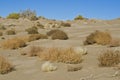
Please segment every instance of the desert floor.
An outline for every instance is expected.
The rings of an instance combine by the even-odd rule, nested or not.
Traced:
[[[120,20],[114,20],[112,21],[99,21],[96,23],[79,23],[79,21],[68,21],[73,25],[70,27],[63,27],[59,29],[66,31],[65,32],[68,34],[69,38],[68,40],[54,40],[48,39],[38,40],[27,43],[28,45],[28,46],[23,48],[23,49],[27,49],[28,47],[32,45],[36,45],[46,47],[72,47],[81,46],[87,48],[87,52],[88,54],[83,56],[83,61],[81,62],[83,63],[77,64],[82,66],[82,69],[78,71],[70,72],[67,71],[67,65],[69,64],[61,63],[53,63],[59,68],[55,71],[51,72],[42,72],[41,69],[41,64],[45,63],[43,62],[45,61],[40,61],[38,57],[34,57],[22,56],[20,53],[21,49],[12,50],[0,48],[0,54],[4,56],[10,60],[13,64],[15,66],[15,70],[7,74],[1,75],[0,73],[0,80],[120,80],[120,70],[119,70],[114,67],[99,67],[98,65],[98,61],[97,59],[99,54],[108,49],[109,49],[109,47],[100,45],[88,45],[84,46],[83,43],[83,41],[87,38],[85,37],[96,30],[100,30],[103,31],[108,30],[112,36],[112,37],[120,39]],[[15,27],[18,32],[19,33],[13,36],[8,35],[4,35],[5,39],[10,38],[15,36],[26,35],[26,32],[23,32],[23,28],[28,28],[24,26],[28,25],[26,26],[32,25],[32,22],[28,21],[20,21],[17,23],[19,21],[6,20],[1,20],[0,23],[7,25],[12,23],[17,25]],[[48,29],[39,29],[39,32],[44,33],[50,30]],[[43,20],[38,20],[42,23],[45,24],[45,21]],[[112,49],[116,48],[120,50],[120,47],[113,47],[115,48],[110,48]],[[118,72],[118,76],[113,76],[117,73],[115,72]],[[0,39],[1,42],[4,40]],[[46,21],[47,23],[47,20]],[[25,27],[22,27],[23,26]]]

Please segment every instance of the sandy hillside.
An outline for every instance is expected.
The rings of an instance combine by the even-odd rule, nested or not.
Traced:
[[[13,50],[9,49],[3,49],[1,44],[0,46],[0,55],[2,55],[4,56],[14,65],[15,69],[15,70],[3,75],[1,73],[0,76],[0,80],[120,80],[120,69],[116,69],[116,67],[99,67],[98,64],[98,56],[104,51],[108,49],[116,49],[120,50],[120,46],[111,48],[106,45],[105,46],[101,45],[93,44],[95,45],[84,45],[83,43],[88,35],[93,32],[97,30],[104,31],[108,31],[111,35],[114,38],[120,40],[120,19],[117,19],[113,20],[108,20],[110,21],[103,20],[99,20],[75,21],[64,21],[71,24],[71,27],[61,27],[57,28],[58,29],[62,30],[68,34],[69,38],[68,40],[53,40],[49,38],[47,39],[41,39],[29,42],[27,42],[27,46],[25,47]],[[63,47],[61,48],[67,47],[74,47],[81,46],[86,48],[88,54],[83,56],[83,60],[81,63],[77,64],[70,64],[72,65],[78,65],[82,66],[82,69],[77,71],[72,72],[68,72],[67,69],[67,67],[69,64],[63,63],[59,62],[61,63],[54,62],[54,66],[55,65],[58,67],[56,71],[50,72],[45,72],[41,71],[41,65],[46,61],[42,61],[37,57],[32,57],[24,56],[20,54],[22,49],[23,50],[28,51],[30,46],[34,46],[47,47]],[[56,29],[56,28],[57,27],[50,27],[48,26],[52,23],[59,24],[63,21],[50,20],[48,19],[40,19],[36,21],[31,21],[26,19],[22,20],[22,19],[17,20],[7,19],[0,19],[0,24],[4,25],[6,29],[7,30],[0,30],[3,31],[3,36],[0,36],[0,43],[2,44],[3,41],[8,39],[16,37],[20,37],[28,35],[26,31],[24,30],[26,29],[36,25],[37,22],[39,22],[45,26],[47,26],[46,28],[42,29],[40,28],[38,29],[39,33],[45,34],[52,29]],[[17,32],[16,33],[15,35],[6,35],[6,31],[12,29],[13,29]],[[116,74],[117,72],[117,76]]]

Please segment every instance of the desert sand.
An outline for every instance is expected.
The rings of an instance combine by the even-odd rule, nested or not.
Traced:
[[[71,25],[71,27],[62,27],[58,29],[65,31],[69,37],[69,39],[67,40],[60,40],[42,39],[33,41],[26,43],[29,44],[25,47],[13,50],[7,49],[3,49],[1,45],[0,46],[0,55],[2,55],[4,56],[14,65],[15,69],[15,70],[3,75],[1,73],[0,76],[0,80],[120,80],[120,70],[116,69],[116,67],[99,67],[98,65],[98,61],[97,59],[99,54],[100,54],[107,49],[110,49],[110,48],[111,47],[100,45],[95,44],[93,45],[86,45],[84,46],[83,43],[86,38],[88,35],[96,30],[105,31],[105,30],[109,31],[112,36],[112,37],[120,39],[120,19],[117,19],[113,20],[95,20],[95,22],[89,21],[91,20],[85,21],[80,21],[82,20],[74,21],[66,21],[64,22],[69,22]],[[73,47],[80,46],[87,48],[87,52],[88,54],[83,56],[83,61],[80,63],[75,65],[81,65],[82,67],[82,69],[77,71],[72,72],[68,72],[67,69],[67,65],[69,64],[62,63],[58,63],[54,62],[54,64],[59,68],[55,71],[49,72],[42,72],[41,69],[41,65],[46,61],[39,61],[41,60],[37,57],[34,57],[22,56],[20,51],[22,50],[26,50],[32,45],[36,46],[47,47]],[[12,38],[18,36],[23,36],[28,34],[24,30],[32,26],[37,22],[39,22],[43,24],[44,26],[46,23],[53,22],[61,22],[47,19],[40,19],[36,21],[30,21],[26,19],[22,20],[20,19],[16,20],[8,19],[0,19],[0,23],[6,26],[7,30],[8,29],[14,28],[16,30],[17,34],[15,35],[7,35],[4,33],[5,34],[1,37],[0,38],[4,37],[6,39]],[[48,31],[52,29],[50,28],[46,28],[48,29],[39,29],[39,33],[43,33],[44,34]],[[120,47],[113,47],[112,49],[116,48],[120,51]],[[0,39],[0,42],[4,41],[4,39]],[[10,27],[9,26],[10,24],[15,25]],[[117,76],[116,74],[117,72]]]

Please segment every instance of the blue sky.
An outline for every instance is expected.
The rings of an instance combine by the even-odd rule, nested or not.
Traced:
[[[25,10],[29,8],[36,11],[38,16],[44,16],[44,17],[52,19],[65,20],[73,19],[76,16],[80,14],[81,15],[88,18],[106,19],[112,19],[120,17],[120,0],[0,0],[0,16],[6,17],[4,16],[6,16],[10,13],[15,12],[19,12],[21,10]]]

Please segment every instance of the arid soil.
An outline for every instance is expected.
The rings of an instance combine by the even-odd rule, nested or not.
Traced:
[[[120,40],[120,19],[117,19],[113,20],[108,20],[110,21],[104,20],[100,20],[76,21],[65,21],[71,24],[71,27],[62,27],[58,29],[65,31],[69,37],[69,39],[67,40],[62,40],[42,39],[29,42],[27,42],[27,46],[25,47],[13,50],[7,49],[3,49],[1,45],[0,46],[0,55],[1,55],[5,56],[14,66],[15,68],[16,69],[4,75],[0,74],[0,80],[120,80],[120,70],[115,67],[100,67],[98,64],[98,56],[106,50],[109,49],[116,49],[120,50],[120,47],[115,47],[111,48],[106,45],[105,46],[101,45],[93,44],[95,45],[86,45],[84,46],[83,42],[85,41],[86,37],[87,36],[91,33],[97,30],[103,31],[107,31],[111,34],[113,38],[116,38]],[[81,63],[77,64],[72,64],[74,65],[78,65],[82,66],[82,69],[77,71],[72,72],[68,72],[67,69],[68,64],[62,63],[53,63],[59,68],[55,71],[49,72],[42,72],[41,69],[41,65],[46,61],[39,61],[41,60],[37,57],[34,57],[24,56],[20,54],[21,52],[21,50],[29,50],[29,47],[35,45],[33,46],[50,47],[72,47],[81,46],[87,48],[87,54],[83,56],[83,60]],[[23,36],[27,35],[27,32],[24,30],[35,25],[36,22],[40,22],[41,24],[45,25],[50,22],[55,22],[59,23],[61,21],[57,21],[45,19],[40,19],[36,21],[30,21],[26,19],[22,20],[22,19],[17,20],[7,19],[0,19],[0,24],[4,24],[7,29],[8,30],[12,28],[13,30],[14,28],[17,33],[16,35],[6,35],[4,30],[4,35],[0,37],[0,43],[5,40],[10,38]],[[42,29],[39,28],[39,33],[43,33],[44,34],[54,28],[48,28]],[[1,39],[4,37],[6,39]]]

